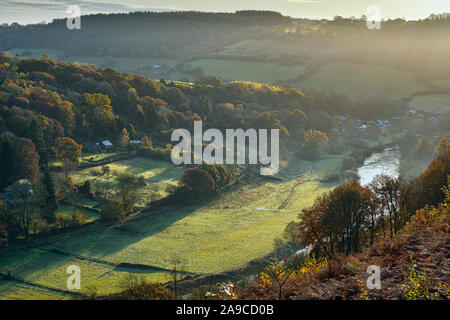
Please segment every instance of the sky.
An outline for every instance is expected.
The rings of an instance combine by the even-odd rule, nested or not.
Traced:
[[[80,7],[82,15],[97,13],[111,13],[150,10],[156,11],[177,10],[190,10],[230,12],[249,9],[278,11],[285,15],[296,17],[319,18],[331,18],[336,15],[347,17],[354,16],[359,17],[367,13],[367,9],[372,5],[379,6],[382,18],[389,18],[404,17],[408,19],[419,19],[427,17],[432,13],[450,12],[450,0],[219,0],[114,0],[110,1],[84,0],[0,0],[0,24],[16,22],[21,24],[38,23],[44,21],[50,22],[53,18],[63,18],[68,17],[67,8],[71,5],[76,5]]]

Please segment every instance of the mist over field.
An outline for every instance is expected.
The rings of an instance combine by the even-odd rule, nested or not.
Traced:
[[[108,299],[205,300],[263,299],[384,300],[448,299],[448,246],[450,151],[450,22],[449,5],[443,1],[325,1],[228,1],[224,3],[199,1],[140,1],[103,3],[95,1],[14,2],[0,0],[3,9],[0,15],[0,300]],[[368,286],[368,266],[382,275]],[[66,11],[69,5],[79,6],[81,17],[70,16]]]

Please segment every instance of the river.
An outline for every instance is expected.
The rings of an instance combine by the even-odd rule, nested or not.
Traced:
[[[376,175],[381,174],[386,174],[397,178],[399,175],[400,149],[397,145],[393,147],[389,147],[381,151],[372,153],[368,158],[366,158],[362,166],[357,169],[357,172],[360,177],[360,181],[361,185],[365,185],[369,184]]]

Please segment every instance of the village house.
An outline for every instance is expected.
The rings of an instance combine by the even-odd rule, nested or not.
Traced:
[[[108,140],[104,140],[104,141],[96,143],[97,152],[102,153],[108,152],[109,151],[113,148],[113,144]]]

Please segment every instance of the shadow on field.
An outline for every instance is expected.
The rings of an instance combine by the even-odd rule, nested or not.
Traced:
[[[56,246],[64,251],[76,256],[94,257],[100,259],[109,258],[112,263],[110,256],[142,240],[164,231],[178,221],[190,215],[201,207],[206,206],[215,200],[215,198],[200,202],[195,205],[191,204],[163,207],[145,212],[133,219],[125,222],[120,225],[108,225],[104,223],[96,223],[68,236],[62,241],[58,242]],[[152,260],[153,251],[150,243],[148,248],[135,248],[136,251],[131,253],[134,257],[141,255],[148,255],[148,261]],[[124,267],[136,267],[141,269],[151,267],[152,265],[128,263],[134,260],[129,258],[116,263]],[[183,246],[183,238],[174,245],[179,246]],[[170,252],[167,252],[167,258],[170,258]]]

